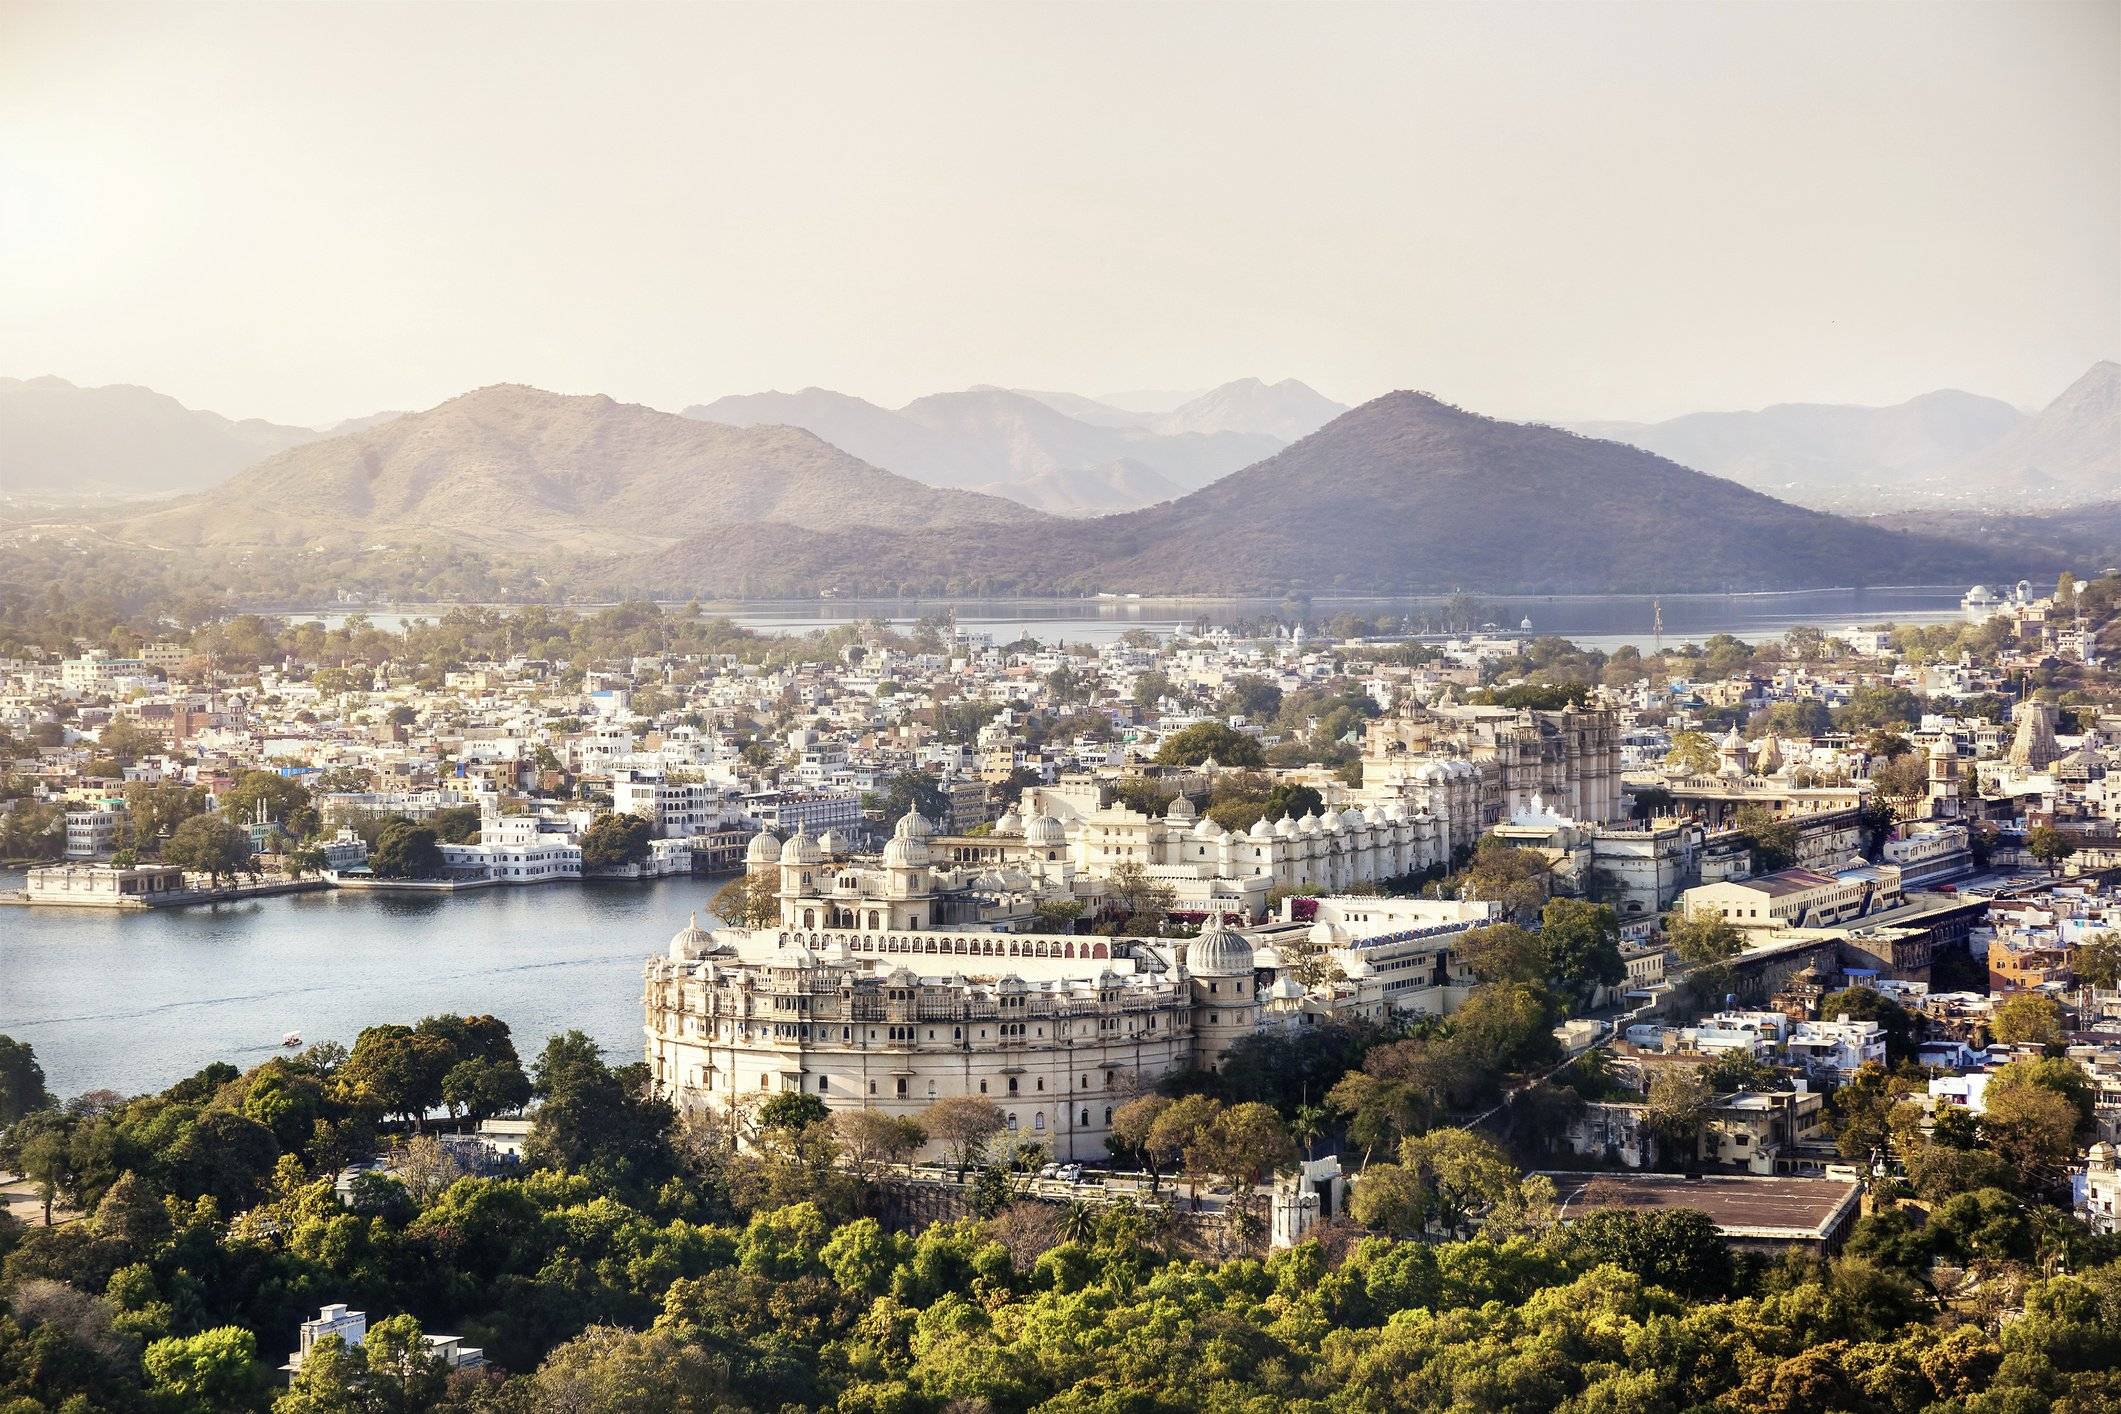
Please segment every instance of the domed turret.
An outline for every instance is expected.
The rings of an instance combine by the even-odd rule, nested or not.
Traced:
[[[782,842],[770,832],[763,829],[748,842],[745,856],[747,865],[754,867],[778,865],[782,852]]]
[[[1166,818],[1175,822],[1192,821],[1197,813],[1189,798],[1181,794],[1175,797],[1167,807]]]
[[[884,847],[881,858],[886,869],[909,869],[925,867],[931,862],[930,850],[925,841],[896,834]]]
[[[1059,820],[1049,815],[1034,815],[1024,823],[1023,832],[1027,845],[1052,848],[1065,843],[1065,831]]]
[[[799,828],[796,834],[788,840],[782,849],[781,860],[782,865],[815,865],[821,862],[821,854],[816,840],[809,835],[806,828]]]
[[[900,819],[894,831],[895,837],[925,840],[932,838],[935,826],[914,808]]]
[[[673,935],[669,945],[669,957],[675,961],[697,960],[715,947],[711,933],[699,926],[697,912],[690,915],[689,924]]]
[[[1186,955],[1187,968],[1194,976],[1215,978],[1249,976],[1254,969],[1255,957],[1252,945],[1218,916],[1202,934],[1189,945]]]

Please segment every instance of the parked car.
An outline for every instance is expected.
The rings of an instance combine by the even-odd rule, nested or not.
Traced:
[[[1081,1181],[1083,1173],[1082,1165],[1078,1163],[1070,1163],[1059,1167],[1056,1176],[1061,1181],[1073,1184]]]
[[[1048,1162],[1038,1170],[1037,1177],[1043,1180],[1049,1180],[1055,1178],[1060,1170],[1060,1164]]]

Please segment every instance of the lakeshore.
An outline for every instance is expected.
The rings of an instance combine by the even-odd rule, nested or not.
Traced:
[[[490,1013],[509,1023],[526,1055],[555,1032],[579,1027],[604,1047],[615,1064],[640,1058],[640,968],[696,910],[705,923],[723,876],[482,889],[459,895],[323,890],[141,911],[37,907],[9,910],[0,923],[0,1032],[32,1043],[58,1094],[105,1087],[129,1093],[161,1088],[217,1059],[249,1066],[278,1051],[285,1032],[349,1045],[364,1026],[447,1012]],[[22,874],[0,874],[0,889],[20,889]]]

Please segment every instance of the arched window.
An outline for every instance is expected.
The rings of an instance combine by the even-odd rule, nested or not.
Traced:
[[[816,923],[816,914],[815,910],[807,909],[803,913],[803,925],[806,929],[815,927]]]
[[[1093,959],[1106,959],[1109,955],[1107,945],[1103,943],[1092,944],[1090,955]]]

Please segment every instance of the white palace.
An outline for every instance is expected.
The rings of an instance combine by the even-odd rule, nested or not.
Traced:
[[[658,1090],[682,1109],[728,1113],[776,1091],[812,1093],[832,1108],[871,1108],[910,1118],[941,1098],[979,1095],[1000,1107],[1015,1138],[1042,1143],[1056,1159],[1104,1160],[1113,1109],[1175,1070],[1216,1067],[1233,1044],[1263,1027],[1405,1011],[1444,1013],[1471,986],[1451,947],[1459,933],[1488,919],[1488,904],[1425,900],[1365,900],[1354,919],[1256,929],[1260,942],[1217,920],[1195,938],[1108,937],[1030,931],[1020,889],[1037,880],[933,863],[932,826],[910,813],[878,856],[855,856],[831,838],[757,836],[748,852],[751,877],[772,880],[781,917],[772,928],[684,928],[645,970],[646,1055]],[[1300,944],[1304,955],[1331,959],[1333,976],[1311,988],[1292,978]],[[1030,836],[1052,833],[1035,819]]]

